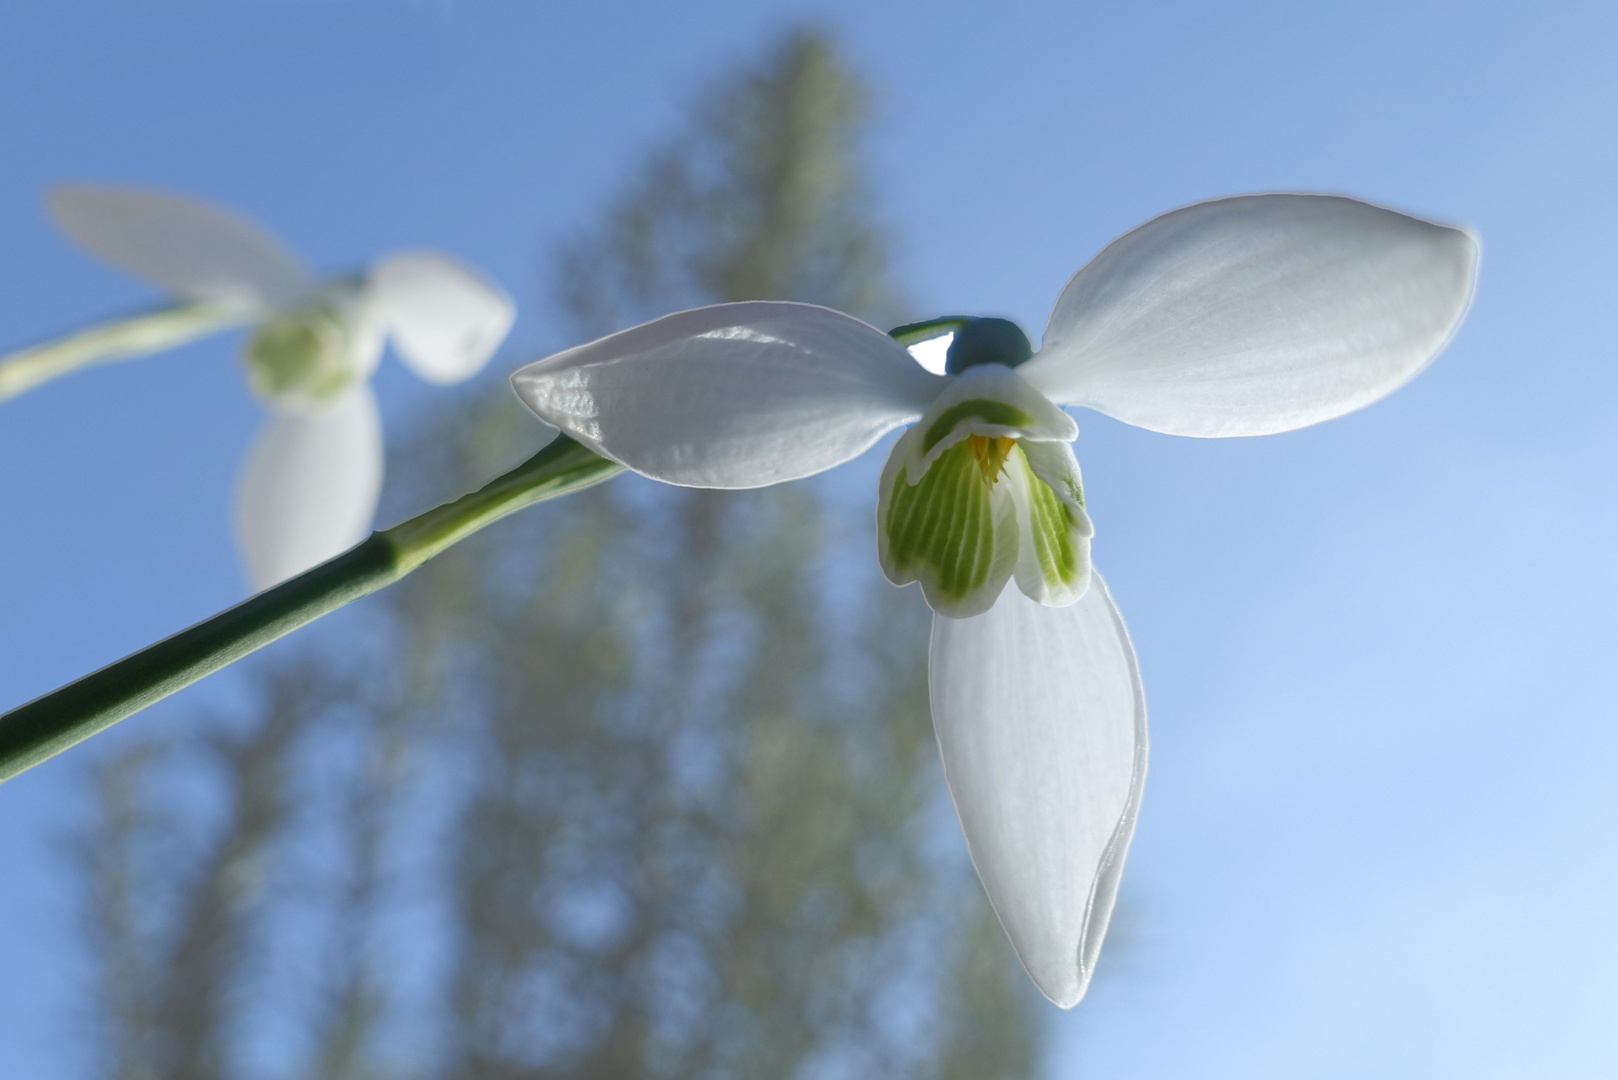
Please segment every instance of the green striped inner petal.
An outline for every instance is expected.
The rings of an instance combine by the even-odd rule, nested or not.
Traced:
[[[976,420],[1009,428],[1024,428],[1033,424],[1034,417],[1022,409],[1007,403],[990,399],[970,399],[945,409],[927,428],[922,438],[921,453],[925,454],[951,433],[963,420]]]
[[[986,584],[994,568],[995,547],[992,484],[967,440],[944,451],[915,485],[910,484],[902,467],[892,485],[884,525],[889,563],[894,571],[906,578],[927,578],[949,600],[959,601]]]
[[[1027,478],[1028,515],[1034,550],[1041,574],[1049,586],[1074,585],[1084,572],[1085,564],[1075,532],[1075,511],[1048,485],[1033,474],[1024,457],[1022,464]],[[1083,497],[1076,478],[1064,478],[1071,494],[1082,507]],[[1024,455],[1020,444],[1014,452]]]

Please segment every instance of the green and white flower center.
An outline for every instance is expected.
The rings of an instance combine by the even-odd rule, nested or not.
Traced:
[[[279,313],[262,322],[245,345],[243,357],[251,387],[259,396],[273,403],[301,408],[318,407],[330,402],[372,373],[381,350],[381,334],[367,324],[356,302],[335,297]]]
[[[1070,418],[1004,366],[986,364],[963,371],[922,419],[896,442],[883,471],[878,508],[879,555],[885,574],[896,584],[920,581],[929,604],[943,616],[966,617],[988,610],[1012,576],[1029,597],[1051,606],[1064,606],[1080,598],[1088,586],[1091,525],[1084,507],[1080,474],[1069,444],[1078,431]]]

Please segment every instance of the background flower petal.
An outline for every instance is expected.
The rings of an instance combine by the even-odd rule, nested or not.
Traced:
[[[261,590],[306,570],[357,543],[369,531],[380,492],[383,466],[381,422],[370,386],[363,384],[320,411],[276,413],[259,434],[242,473],[238,492],[237,531],[243,560],[253,589]]]
[[[189,300],[280,306],[310,294],[317,286],[304,266],[281,242],[251,222],[223,209],[172,195],[113,187],[77,185],[53,188],[46,195],[47,208],[59,227],[81,246],[118,267]]]
[[[1060,1007],[1072,1007],[1084,995],[1105,933],[1138,809],[1146,769],[1147,741],[1144,699],[1127,630],[1098,574],[1081,600],[1064,608],[1045,607],[1008,588],[990,611],[971,619],[934,618],[929,673],[932,714],[952,798],[972,857],[987,893],[1025,968],[1040,990]]]
[[[404,252],[378,259],[368,273],[367,294],[403,361],[424,380],[442,385],[464,380],[480,370],[506,337],[515,317],[514,301],[501,287],[468,266],[446,256],[424,252]]]
[[[917,418],[948,381],[923,370],[900,344],[866,323],[824,307],[786,302],[745,302],[689,309],[574,348],[521,368],[511,379],[518,396],[542,418],[607,457],[645,475],[677,485],[719,488],[755,488],[820,472],[857,455],[892,428]]]
[[[1091,407],[1132,424],[1172,434],[1203,436],[1258,435],[1302,427],[1364,407],[1408,381],[1441,350],[1464,315],[1472,293],[1480,248],[1471,234],[1340,196],[1272,194],[1226,198],[1185,207],[1160,216],[1112,242],[1071,279],[1054,305],[1040,353],[1017,370],[1055,401]]]

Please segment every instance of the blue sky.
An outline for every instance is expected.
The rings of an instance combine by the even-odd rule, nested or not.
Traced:
[[[1611,659],[1618,632],[1613,246],[1618,237],[1618,8],[1603,4],[1371,3],[750,3],[162,2],[94,5],[72,1],[0,12],[0,349],[146,303],[152,294],[70,249],[38,210],[44,186],[71,179],[135,182],[201,193],[265,221],[322,269],[345,269],[398,246],[442,246],[499,277],[524,307],[505,365],[568,343],[546,298],[545,252],[585,221],[712,75],[804,19],[835,30],[877,89],[876,186],[919,310],[1009,315],[1036,334],[1064,279],[1112,236],[1167,208],[1216,195],[1275,188],[1342,191],[1479,230],[1485,246],[1481,285],[1467,326],[1434,367],[1386,403],[1313,430],[1255,440],[1181,441],[1079,414],[1096,555],[1135,637],[1152,712],[1153,767],[1124,889],[1131,941],[1074,1014],[1052,1015],[1050,1075],[1132,1077],[1609,1076],[1618,1070],[1617,895],[1618,697]],[[222,338],[168,356],[63,380],[8,403],[0,415],[0,705],[16,704],[233,602],[242,594],[226,513],[237,467],[260,415]],[[60,846],[84,763],[71,753],[0,789],[0,1075],[77,1076],[73,897]],[[386,421],[400,431],[428,392],[389,360],[378,381]],[[878,461],[868,455],[831,482],[872,486]]]

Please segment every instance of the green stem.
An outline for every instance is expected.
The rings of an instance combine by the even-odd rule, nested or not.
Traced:
[[[33,387],[90,364],[130,358],[172,348],[247,320],[249,311],[240,305],[186,303],[99,324],[66,336],[0,357],[0,402],[9,399]]]
[[[904,324],[888,331],[888,335],[902,345],[908,346],[937,337],[958,331],[972,321],[972,317],[964,316],[945,316],[920,322]]]
[[[527,461],[475,492],[373,535],[352,549],[242,603],[31,702],[0,715],[0,781],[10,778],[332,610],[397,581],[433,556],[486,525],[524,506],[583,489],[617,474],[623,468],[562,435]]]

